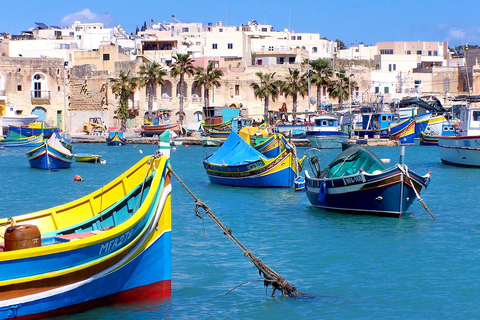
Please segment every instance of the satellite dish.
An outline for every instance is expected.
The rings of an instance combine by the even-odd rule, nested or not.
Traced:
[[[316,99],[314,97],[310,97],[310,99],[309,100],[312,105],[315,105],[316,103]]]

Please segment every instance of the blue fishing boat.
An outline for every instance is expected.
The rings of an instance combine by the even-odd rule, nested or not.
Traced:
[[[124,132],[118,131],[110,131],[106,140],[107,145],[112,146],[121,146],[127,144],[126,138],[124,138],[123,133]]]
[[[71,166],[73,159],[73,155],[70,150],[63,145],[61,141],[56,134],[52,134],[48,140],[44,140],[41,145],[31,150],[26,153],[31,167],[45,170],[60,169],[68,168]]]
[[[415,140],[416,132],[415,130],[416,126],[415,121],[410,121],[407,127],[406,127],[395,135],[390,137],[393,138],[397,138],[401,145],[413,145],[415,144]]]
[[[143,159],[113,181],[91,194],[66,204],[28,214],[0,219],[0,233],[5,235],[0,250],[0,318],[30,319],[35,318],[51,318],[109,304],[116,304],[158,300],[171,296],[171,223],[169,161],[165,156],[148,157]]]
[[[292,187],[295,178],[301,169],[303,159],[299,160],[296,156],[294,148],[288,146],[276,157],[272,158],[268,158],[256,150],[244,140],[235,132],[232,131],[222,146],[213,154],[206,158],[203,162],[204,167],[211,182],[220,184],[236,186],[251,187],[267,187],[288,188]]]
[[[326,149],[341,148],[343,143],[347,143],[348,134],[343,132],[339,130],[339,124],[338,120],[335,116],[329,115],[322,115],[314,118],[314,125],[306,132],[306,136],[310,143],[312,147],[320,149]]]
[[[28,137],[24,136],[12,131],[9,131],[7,136],[3,139],[0,140],[0,147],[36,147],[41,145],[43,141],[43,135],[34,136],[30,136]]]
[[[313,206],[324,209],[357,214],[365,214],[395,217],[399,217],[406,212],[418,194],[427,188],[430,178],[430,173],[421,176],[409,170],[402,160],[395,167],[387,168],[377,156],[369,150],[359,145],[352,145],[335,157],[331,163],[322,169],[318,157],[313,156],[306,160],[310,166],[310,170],[305,170],[306,192],[308,199]]]
[[[270,158],[277,157],[286,147],[289,143],[286,141],[285,137],[281,134],[274,134],[267,137],[260,142],[253,145],[253,148],[262,153],[265,157]],[[254,138],[252,141],[256,141]]]

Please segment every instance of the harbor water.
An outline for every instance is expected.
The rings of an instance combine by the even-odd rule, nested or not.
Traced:
[[[421,195],[425,203],[438,220],[434,221],[416,200],[401,219],[333,213],[312,208],[304,193],[286,189],[258,189],[222,186],[209,183],[201,161],[216,149],[197,146],[179,146],[171,155],[172,168],[188,186],[234,234],[240,241],[268,266],[281,275],[305,295],[294,298],[282,298],[279,291],[272,299],[270,287],[265,289],[256,268],[207,216],[203,220],[195,216],[193,199],[173,177],[172,207],[172,298],[154,303],[103,307],[68,316],[62,319],[142,319],[161,318],[184,319],[385,319],[468,319],[480,317],[480,248],[479,193],[480,169],[460,168],[441,164],[437,147],[415,146],[406,147],[405,162],[411,170],[423,175],[431,170],[432,179],[428,189]],[[24,148],[0,149],[0,187],[1,215],[5,217],[36,211],[76,199],[102,187],[144,156],[153,154],[157,149],[157,145],[128,145],[120,147],[83,143],[74,145],[74,153],[101,154],[108,164],[73,163],[71,168],[52,172],[30,168]],[[390,165],[397,163],[401,147],[370,147],[379,157],[391,159]],[[326,165],[340,150],[324,150]],[[74,175],[80,175],[84,182],[74,182]],[[302,155],[308,148],[299,148]]]

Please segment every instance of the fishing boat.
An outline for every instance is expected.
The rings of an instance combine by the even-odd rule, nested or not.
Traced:
[[[420,132],[420,139],[419,144],[421,145],[434,146],[438,146],[438,137],[439,135],[446,136],[455,136],[456,134],[457,123],[455,122],[456,123],[443,124],[441,131],[441,135],[437,132],[427,130],[426,132]]]
[[[9,130],[17,133],[24,136],[37,136],[43,134],[44,138],[49,138],[54,132],[59,130],[59,126],[49,126],[45,124],[42,122],[34,122],[27,125],[23,125],[19,126],[15,125],[9,125]]]
[[[236,132],[232,132],[222,146],[213,154],[207,157],[203,162],[204,167],[211,182],[226,185],[249,187],[267,187],[288,188],[292,187],[294,181],[300,170],[304,158],[299,160],[296,156],[295,148],[290,146],[283,150],[281,154],[273,158],[268,158],[256,150],[240,137]]]
[[[97,155],[86,153],[77,153],[79,154],[74,154],[76,162],[98,163],[102,162],[101,161],[101,155]]]
[[[468,105],[460,109],[460,122],[458,125],[458,131],[457,135],[451,136],[438,136],[438,142],[440,158],[443,163],[451,165],[471,167],[480,167],[480,107],[477,103],[474,107],[469,103]]]
[[[430,180],[430,173],[421,176],[408,169],[403,162],[403,155],[401,155],[399,163],[391,168],[387,168],[381,159],[369,150],[359,145],[352,145],[343,151],[328,165],[323,170],[320,166],[319,156],[313,155],[306,160],[311,169],[305,170],[306,192],[309,201],[315,207],[329,210],[359,214],[365,214],[395,217],[399,217],[406,212],[418,194],[418,199],[420,193],[427,188]]]
[[[273,134],[269,136],[260,140],[258,139],[253,139],[253,147],[258,151],[264,155],[265,157],[272,158],[277,156],[285,149],[288,144],[287,140],[285,138],[282,134]]]
[[[35,318],[49,318],[74,313],[109,304],[130,303],[144,301],[156,301],[171,296],[171,224],[169,159],[165,156],[146,156],[117,178],[100,189],[80,199],[52,208],[0,220],[0,232],[4,236],[0,254],[0,318],[30,319]]]
[[[408,125],[403,129],[399,132],[394,135],[391,136],[390,139],[397,139],[400,143],[402,145],[414,145],[415,143],[415,133],[416,133],[415,129],[416,125],[415,126],[415,121],[410,121]]]
[[[314,118],[314,125],[307,130],[306,135],[307,139],[309,140],[312,147],[320,149],[342,148],[342,143],[346,143],[348,138],[348,134],[343,132],[339,130],[339,124],[338,119],[334,116],[326,114],[328,115],[321,115]]]
[[[43,141],[43,135],[35,136],[30,136],[28,137],[24,136],[12,131],[9,131],[8,135],[3,139],[0,140],[0,147],[36,147],[41,145]]]
[[[160,135],[167,130],[174,131],[179,131],[180,128],[178,123],[171,123],[171,110],[164,109],[160,109],[155,112],[153,111],[146,111],[143,122],[141,136],[151,137]]]
[[[68,168],[72,165],[73,155],[70,150],[63,145],[61,141],[56,134],[52,134],[48,139],[43,141],[41,145],[31,150],[26,153],[31,167],[41,169],[48,170],[52,170]]]
[[[119,131],[110,131],[106,140],[107,145],[112,146],[121,146],[127,144],[127,142],[126,138],[124,138],[123,132]]]

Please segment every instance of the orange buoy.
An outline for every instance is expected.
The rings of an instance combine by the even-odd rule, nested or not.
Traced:
[[[188,148],[190,146],[187,144],[186,143],[185,148]]]
[[[83,181],[83,180],[79,175],[75,175],[74,177],[74,181]]]

